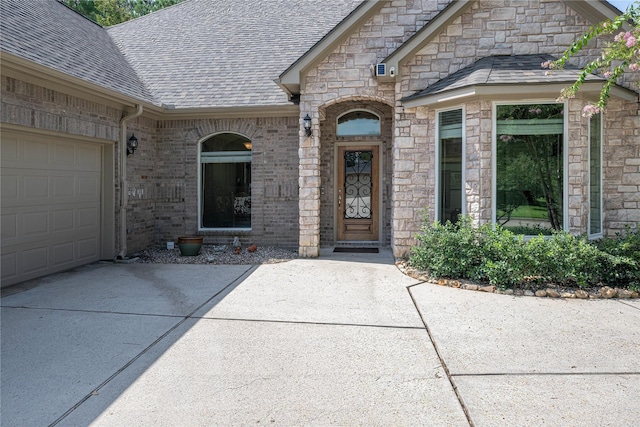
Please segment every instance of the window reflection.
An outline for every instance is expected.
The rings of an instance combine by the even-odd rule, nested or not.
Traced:
[[[337,136],[357,136],[380,135],[380,118],[375,114],[365,111],[353,111],[343,115],[338,119],[337,130]]]
[[[201,144],[201,227],[206,228],[251,228],[251,152],[252,146],[251,141],[241,135],[226,133],[213,136]]]

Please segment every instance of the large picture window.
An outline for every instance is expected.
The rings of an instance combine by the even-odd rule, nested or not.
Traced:
[[[443,223],[447,221],[457,222],[459,215],[463,213],[463,202],[464,198],[463,185],[463,113],[462,109],[447,111],[438,113],[438,166],[439,170],[438,220]]]
[[[519,234],[532,235],[549,234],[554,230],[562,230],[564,226],[564,104],[531,104],[529,105],[497,105],[496,110],[496,194],[495,217],[497,223]]]
[[[252,145],[250,140],[238,134],[224,133],[213,136],[202,142],[200,156],[201,167],[200,186],[200,196],[201,228],[251,228],[251,153]]]

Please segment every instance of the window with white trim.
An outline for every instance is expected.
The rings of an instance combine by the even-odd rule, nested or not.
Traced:
[[[464,197],[463,184],[464,180],[463,153],[463,109],[455,109],[457,110],[442,111],[438,113],[438,182],[437,219],[443,223],[447,221],[457,222],[459,215],[464,213]]]
[[[518,234],[532,235],[547,234],[564,228],[565,170],[564,143],[564,104],[550,103],[546,104],[497,105],[495,116],[495,168],[495,222]]]
[[[242,228],[246,229],[251,228],[251,178],[252,144],[250,140],[241,135],[230,133],[222,133],[213,136],[201,143],[200,156],[201,171],[200,178],[200,214],[201,228]]]
[[[588,236],[595,238],[602,236],[602,120],[601,113],[590,117],[589,128],[589,165],[590,169],[589,190],[589,197],[590,207],[589,211]]]

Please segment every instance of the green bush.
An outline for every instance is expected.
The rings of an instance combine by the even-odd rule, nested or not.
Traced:
[[[417,265],[428,265],[428,269],[434,277],[451,278],[468,278],[469,274],[477,269],[481,261],[481,256],[478,245],[476,244],[477,232],[472,226],[470,218],[461,218],[460,222],[455,224],[448,221],[444,224],[436,222],[430,225],[423,225],[420,233],[417,237],[420,244],[412,249],[411,262]]]
[[[433,278],[455,278],[487,282],[500,288],[555,284],[585,287],[607,285],[635,289],[640,288],[640,233],[629,229],[613,238],[602,239],[596,242],[590,241],[584,236],[574,236],[566,232],[555,232],[549,236],[538,235],[526,241],[523,237],[499,226],[485,225],[474,227],[470,216],[461,216],[456,224],[448,221],[444,224],[437,222],[428,225],[426,220],[416,238],[419,243],[412,249],[410,263],[413,267],[426,272]]]
[[[624,232],[619,232],[612,238],[603,238],[596,242],[597,247],[604,253],[603,268],[603,280],[609,282],[628,282],[630,287],[636,289],[640,289],[640,229],[631,230],[628,226]]]

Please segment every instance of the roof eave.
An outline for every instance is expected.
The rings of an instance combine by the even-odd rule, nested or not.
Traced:
[[[299,114],[299,107],[294,104],[285,104],[281,105],[245,106],[211,107],[165,109],[161,118],[163,120],[193,119],[204,118],[212,119],[229,118],[245,118],[268,117],[297,117]]]
[[[142,105],[146,114],[155,119],[163,120],[209,118],[275,117],[290,117],[297,116],[299,112],[299,107],[293,103],[276,105],[250,106],[201,107],[193,108],[175,108],[166,104],[159,105],[153,104],[129,95],[123,94],[86,81],[0,50],[0,60],[2,64],[2,75],[55,90],[84,99],[101,102],[116,108],[133,107],[138,104]]]
[[[588,1],[584,0],[563,0],[565,4],[570,7],[583,17],[593,24],[596,24],[608,19],[613,19],[619,15],[619,10],[605,0]]]
[[[473,98],[512,99],[522,100],[547,97],[554,98],[559,97],[561,90],[574,82],[567,82],[516,84],[499,84],[473,85],[421,96],[413,96],[402,99],[404,108],[413,108],[422,106],[431,107],[437,107],[466,102]],[[629,101],[638,102],[638,93],[620,86],[613,86],[610,95]],[[580,93],[589,97],[598,97],[604,81],[590,81],[583,84]]]
[[[161,111],[161,106],[133,96],[101,86],[23,58],[4,51],[0,51],[0,61],[2,65],[2,74],[35,84],[42,85],[85,99],[93,99],[98,98],[111,105],[117,105],[134,106],[140,103],[147,110]]]
[[[388,1],[364,1],[354,9],[351,13],[305,53],[276,79],[274,81],[290,95],[288,96],[300,94],[300,85],[302,77],[307,70],[322,60],[350,35],[354,30],[362,25],[380,10]]]

